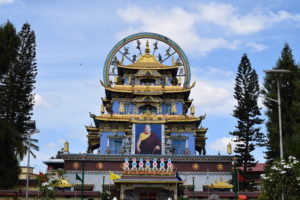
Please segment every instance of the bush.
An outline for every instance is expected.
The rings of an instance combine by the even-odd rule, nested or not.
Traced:
[[[296,200],[300,199],[300,163],[295,157],[289,156],[288,160],[274,161],[272,165],[267,169],[266,174],[261,175],[262,180],[261,189],[261,194],[258,200],[268,200],[281,199],[282,192],[285,200]]]

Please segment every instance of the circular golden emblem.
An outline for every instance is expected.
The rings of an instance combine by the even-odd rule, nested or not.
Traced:
[[[221,171],[224,170],[224,165],[219,163],[219,164],[216,165],[217,170]]]
[[[102,168],[103,170],[104,164],[102,162],[98,162],[96,165],[97,169],[101,170]]]
[[[75,168],[75,170],[79,169],[80,165],[79,162],[73,162],[72,166],[74,170]]]
[[[124,170],[125,164],[126,163],[121,163],[120,166],[120,168]]]
[[[195,170],[199,170],[199,168],[200,168],[198,163],[193,163],[192,165],[192,169]]]

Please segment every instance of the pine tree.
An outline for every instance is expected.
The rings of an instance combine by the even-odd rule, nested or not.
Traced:
[[[34,94],[32,94],[34,87],[35,79],[37,72],[36,64],[35,60],[36,55],[35,50],[36,45],[35,40],[35,36],[34,32],[30,30],[30,25],[27,23],[23,25],[22,29],[18,35],[20,39],[20,45],[18,49],[17,59],[15,64],[10,68],[6,77],[5,77],[3,89],[4,94],[1,102],[3,106],[4,110],[3,114],[3,118],[14,123],[16,130],[20,133],[17,137],[18,144],[16,146],[16,151],[19,158],[22,159],[26,153],[24,144],[24,140],[27,138],[26,132],[27,128],[25,122],[31,119],[34,102]]]
[[[4,25],[0,26],[0,152],[2,152],[0,155],[0,189],[7,189],[13,186],[16,182],[18,178],[19,170],[19,163],[17,157],[15,153],[16,139],[15,135],[18,134],[13,125],[10,121],[4,119],[4,110],[5,104],[2,103],[4,92],[3,80],[7,77],[7,73],[12,66],[16,63],[18,50],[20,42],[19,38],[17,35],[15,27],[9,22],[6,22]]]
[[[267,74],[264,80],[264,87],[263,94],[268,98],[277,99],[277,79],[278,77],[280,82],[281,102],[282,133],[283,135],[283,147],[284,157],[287,158],[290,154],[300,159],[300,149],[298,146],[300,143],[300,84],[300,72],[299,68],[295,63],[292,52],[288,44],[285,45],[281,53],[281,56],[278,60],[274,69],[283,69],[288,70],[292,73],[287,74],[283,74],[277,77],[277,75]],[[266,99],[264,102],[267,110],[266,113],[268,119],[266,123],[267,131],[267,139],[268,137],[266,157],[269,162],[271,162],[280,157],[279,132],[278,107],[278,103],[270,101]]]
[[[10,181],[0,181],[0,187],[5,189],[11,187],[15,184],[18,177],[18,167],[19,161],[26,155],[26,142],[28,134],[28,128],[25,122],[31,119],[34,102],[34,95],[32,92],[34,88],[35,78],[37,73],[37,69],[35,60],[36,55],[35,50],[36,45],[34,32],[30,30],[30,25],[25,23],[18,35],[19,41],[17,52],[14,59],[13,53],[2,57],[0,57],[0,63],[8,64],[8,70],[4,70],[1,82],[0,108],[0,148],[2,153],[0,159],[0,180],[6,180],[10,177]],[[2,58],[11,58],[12,62],[8,63],[7,59],[2,60]],[[12,30],[10,34],[14,34]]]
[[[0,27],[0,82],[2,77],[6,74],[8,70],[16,60],[17,52],[19,44],[20,43],[19,38],[17,35],[15,27],[9,21],[2,25]]]
[[[260,117],[261,113],[257,103],[259,94],[259,90],[258,77],[256,71],[252,68],[249,60],[246,54],[244,54],[241,59],[237,72],[235,80],[234,97],[237,101],[237,105],[233,111],[233,115],[237,120],[236,130],[229,133],[235,137],[235,141],[237,144],[234,152],[238,154],[238,166],[243,166],[243,174],[246,179],[250,178],[248,174],[249,167],[255,166],[255,160],[251,152],[255,150],[255,145],[263,145],[264,141],[263,134],[261,133],[259,125],[263,123],[263,121]]]

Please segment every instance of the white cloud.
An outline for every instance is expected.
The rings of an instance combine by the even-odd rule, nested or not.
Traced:
[[[246,42],[246,47],[248,47],[252,49],[252,51],[256,52],[260,52],[268,48],[267,47],[267,46],[264,45],[259,43],[253,42],[248,42],[247,44]]]
[[[280,11],[276,13],[272,12],[259,11],[255,9],[248,13],[243,15],[239,14],[239,10],[233,6],[229,4],[213,3],[207,4],[197,4],[197,8],[198,10],[197,14],[198,18],[197,19],[202,22],[207,22],[224,28],[228,33],[232,34],[249,34],[258,32],[276,23],[280,23],[280,22],[288,20],[295,21],[299,22],[300,18],[300,14],[293,15],[285,11]]]
[[[201,68],[193,77],[196,82],[196,86],[192,90],[190,98],[195,100],[193,102],[197,109],[197,114],[204,114],[222,116],[230,116],[234,107],[235,101],[233,94],[234,81],[232,72],[213,67]]]
[[[232,146],[232,154],[236,154],[234,152],[235,147],[238,142],[234,142],[235,138],[236,137],[221,137],[223,138],[219,138],[212,142],[207,144],[208,149],[211,153],[209,154],[215,154],[219,152],[220,152],[221,155],[226,155],[227,153],[227,145],[230,143]],[[254,151],[250,154],[254,155],[254,158],[261,163],[265,163],[264,152],[266,149],[263,147],[258,147],[256,146]]]
[[[53,107],[48,103],[47,103],[41,95],[37,94],[35,94],[34,99],[35,103],[35,107],[42,108],[48,108]]]
[[[237,40],[230,42],[221,37],[217,37],[211,38],[203,37],[198,34],[195,29],[196,22],[196,18],[194,14],[190,12],[186,11],[181,8],[175,7],[167,10],[159,9],[150,9],[146,10],[141,7],[134,5],[130,5],[125,8],[117,10],[117,14],[126,22],[132,24],[128,29],[124,30],[117,35],[120,37],[124,37],[128,35],[133,33],[146,31],[149,32],[157,32],[161,34],[169,37],[188,51],[200,53],[200,55],[204,55],[208,52],[218,48],[236,49],[239,45],[241,43]]]
[[[300,23],[300,14],[292,14],[285,11],[271,12],[270,11],[254,9],[246,13],[242,13],[242,11],[230,4],[214,3],[203,4],[201,3],[195,3],[191,9],[185,9],[177,7],[173,7],[165,9],[155,7],[146,10],[139,6],[131,4],[124,8],[116,10],[121,19],[129,24],[128,28],[118,33],[118,37],[122,38],[130,34],[138,32],[157,32],[171,38],[184,48],[191,53],[196,53],[197,56],[203,56],[207,53],[213,50],[223,48],[234,50],[244,46],[249,47],[257,52],[267,49],[265,45],[253,42],[247,42],[243,45],[239,39],[228,39],[225,37],[236,35],[244,35],[257,33],[270,27],[275,24],[288,21],[293,22]],[[210,27],[204,30],[196,29],[197,26],[204,27]],[[210,31],[207,37],[202,33],[206,31]]]
[[[216,140],[211,143],[208,144],[208,148],[213,151],[218,152],[219,152],[224,155],[225,154],[227,154],[227,146],[230,142],[232,146],[232,152],[233,152],[236,145],[236,143],[234,141],[234,137],[222,137],[224,138],[220,138]]]
[[[0,0],[0,4],[4,4],[13,3],[15,1],[13,0]]]

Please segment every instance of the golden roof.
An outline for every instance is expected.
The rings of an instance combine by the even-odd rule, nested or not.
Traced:
[[[133,93],[149,92],[158,93],[166,93],[183,92],[187,92],[191,90],[191,88],[186,88],[179,86],[171,86],[153,85],[114,85],[111,87],[105,87],[105,89],[112,91],[118,92]]]
[[[73,185],[69,183],[66,179],[62,178],[64,179],[62,179],[57,183],[56,187],[63,188],[68,187],[72,187]]]
[[[132,64],[127,65],[123,65],[121,64],[116,66],[123,68],[134,69],[172,69],[180,67],[174,63],[173,66],[168,66],[163,64],[158,61],[157,60],[155,56],[150,54],[149,44],[147,40],[145,54],[140,56],[136,62]]]
[[[232,189],[233,187],[234,186],[224,181],[222,181],[222,177],[220,177],[220,181],[214,181],[216,182],[209,187],[213,188],[217,188],[228,189]]]

